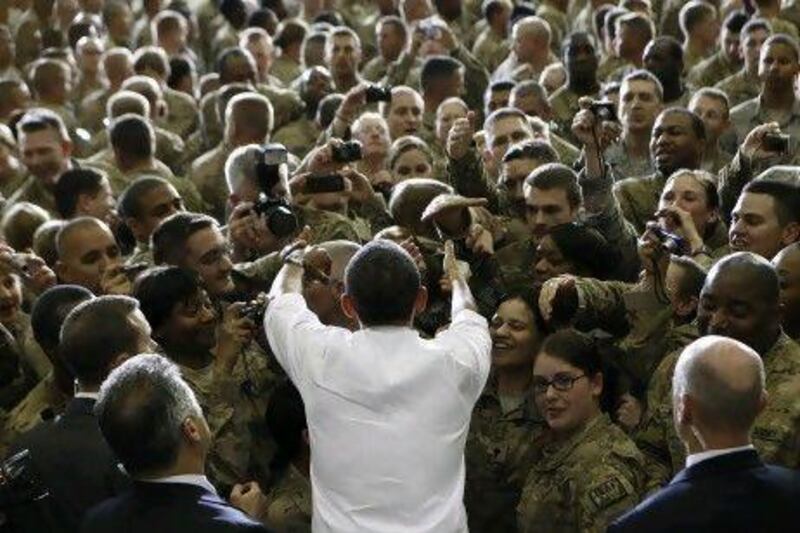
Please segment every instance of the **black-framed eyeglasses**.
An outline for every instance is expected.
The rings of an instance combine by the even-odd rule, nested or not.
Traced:
[[[532,385],[534,394],[539,395],[545,394],[551,385],[552,385],[555,390],[561,392],[566,392],[572,389],[575,382],[582,378],[587,377],[586,374],[581,374],[577,376],[573,376],[569,374],[564,373],[560,374],[556,374],[551,381],[541,376],[534,376],[533,378]]]

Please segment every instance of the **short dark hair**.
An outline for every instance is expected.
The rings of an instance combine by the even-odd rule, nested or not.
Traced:
[[[62,173],[55,186],[54,195],[57,210],[60,216],[64,219],[69,219],[74,217],[80,195],[88,195],[95,196],[100,190],[104,178],[102,174],[94,170],[86,168],[75,168]]]
[[[36,108],[26,111],[17,122],[15,128],[17,139],[19,139],[21,133],[32,133],[49,129],[55,130],[62,141],[68,141],[70,138],[66,127],[60,116],[51,110],[42,108]]]
[[[682,7],[679,14],[679,24],[681,29],[684,34],[688,34],[701,22],[710,17],[716,16],[716,10],[714,6],[702,0],[691,0]]]
[[[503,162],[506,163],[517,160],[526,159],[533,159],[542,163],[555,163],[559,161],[559,157],[552,145],[545,141],[540,139],[533,139],[520,142],[509,147],[503,158]]]
[[[582,205],[583,199],[581,187],[578,182],[578,178],[574,171],[567,166],[560,163],[548,163],[537,168],[526,178],[525,184],[531,187],[543,190],[560,189],[565,190],[568,202],[572,208],[576,208]]]
[[[448,56],[435,55],[427,58],[424,63],[420,75],[420,86],[423,91],[430,89],[432,84],[438,81],[449,78],[463,67],[462,63],[455,59]]]
[[[218,54],[216,64],[216,70],[220,75],[220,83],[224,85],[231,82],[228,75],[228,62],[237,59],[244,59],[251,62],[253,61],[252,56],[245,50],[237,46],[232,46],[223,50]]]
[[[727,94],[723,91],[715,87],[702,87],[693,94],[692,99],[699,97],[704,97],[712,99],[722,103],[725,107],[726,114],[729,114],[730,110],[730,100]]]
[[[191,389],[181,377],[180,368],[161,355],[141,354],[128,360],[113,371],[102,385],[95,410],[100,428],[106,441],[131,476],[139,476],[160,471],[171,467],[178,457],[182,440],[182,423],[190,416],[202,418],[203,414]]]
[[[84,302],[75,307],[67,316],[61,328],[59,354],[67,366],[82,384],[90,386],[99,386],[106,377],[115,358],[124,353],[135,354],[140,333],[136,330],[129,318],[139,305],[135,299],[126,296],[106,295]]]
[[[207,228],[218,227],[217,221],[208,215],[188,212],[181,212],[172,215],[161,222],[152,235],[152,251],[155,264],[166,264],[177,265],[182,263],[185,253],[185,246],[188,239],[196,232]]]
[[[672,255],[670,258],[670,262],[682,268],[684,275],[680,277],[677,288],[678,294],[683,297],[695,296],[699,297],[707,276],[707,272],[695,261],[688,257]]]
[[[728,14],[723,23],[723,27],[732,33],[739,34],[746,23],[748,22],[749,18],[747,14],[742,10],[734,10]]]
[[[143,46],[134,53],[133,60],[134,71],[138,74],[142,74],[146,70],[151,70],[158,73],[166,80],[170,74],[170,66],[168,56],[164,50],[156,46]]]
[[[575,273],[590,277],[600,279],[608,279],[619,259],[609,246],[607,240],[598,232],[581,224],[573,223],[566,223],[551,228],[548,233],[565,259],[581,270]]]
[[[170,74],[167,80],[167,85],[171,88],[175,89],[181,80],[185,77],[190,76],[195,67],[192,60],[185,56],[172,57],[169,62],[170,68]]]
[[[670,114],[679,114],[688,117],[691,123],[692,129],[698,139],[705,140],[706,136],[705,125],[700,117],[686,108],[677,106],[673,106],[663,110],[659,116]]]
[[[771,196],[774,202],[776,214],[780,225],[785,226],[794,222],[800,222],[800,187],[794,184],[786,182],[767,179],[757,179],[748,183],[743,189],[743,193],[761,194]]]
[[[93,298],[93,294],[86,288],[75,285],[57,285],[47,290],[41,294],[34,304],[30,315],[32,332],[35,340],[47,353],[58,348],[61,328],[68,314],[79,304]]]
[[[155,140],[154,132],[152,127],[145,118],[134,114],[126,114],[115,119],[111,126],[109,133],[109,140],[114,150],[119,152],[137,160],[145,159],[153,156]]]
[[[616,20],[630,12],[622,7],[613,7],[605,12],[605,16],[603,20],[603,32],[606,37],[610,36],[615,38],[616,34]]]
[[[614,385],[617,380],[619,371],[604,361],[603,355],[598,348],[598,343],[589,336],[574,329],[569,328],[560,330],[548,336],[544,341],[540,349],[539,354],[545,353],[549,356],[564,362],[580,370],[590,379],[599,374],[603,374],[603,389],[600,399],[601,410],[605,412],[612,412],[616,405],[616,396],[619,392]]]
[[[491,82],[489,86],[489,92],[502,92],[511,91],[516,85],[514,81],[508,80],[499,80]]]
[[[391,241],[379,240],[368,243],[357,252],[350,261],[345,271],[345,290],[352,298],[361,323],[367,326],[374,326],[394,324],[406,321],[411,317],[415,300],[420,286],[420,274],[415,263],[406,251]]]
[[[270,464],[270,471],[279,472],[285,469],[303,448],[303,431],[307,429],[307,422],[303,402],[299,393],[292,383],[287,379],[277,385],[271,394],[265,415],[265,424],[270,436],[274,439],[277,446],[276,452]]]
[[[140,303],[140,308],[154,331],[167,322],[176,306],[182,302],[186,302],[196,295],[202,286],[199,277],[194,271],[179,267],[170,266],[151,268],[139,275],[134,286],[133,295]]]
[[[123,218],[139,218],[144,212],[144,206],[141,205],[140,201],[142,197],[151,191],[160,187],[166,187],[171,184],[162,178],[155,176],[141,176],[127,186],[120,194],[118,201],[118,209],[119,215]]]

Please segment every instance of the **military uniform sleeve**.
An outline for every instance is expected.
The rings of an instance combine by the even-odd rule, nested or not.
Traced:
[[[603,281],[592,278],[577,277],[574,282],[578,293],[578,307],[575,317],[577,321],[590,324],[604,329],[605,323],[615,323],[613,318],[625,316],[626,312],[623,295],[632,289],[633,285],[629,283],[616,281]]]
[[[457,160],[448,157],[448,171],[449,181],[454,187],[457,193],[467,197],[487,198],[490,211],[496,213],[499,205],[498,190],[487,175],[477,151],[473,149],[468,151],[465,156]]]
[[[647,481],[646,492],[651,492],[657,490],[668,482],[672,475],[674,468],[670,452],[669,433],[672,423],[671,394],[671,380],[678,353],[674,352],[662,360],[652,377],[648,387],[646,408],[641,422],[634,435],[634,441],[645,457],[645,467],[647,471]]]
[[[606,239],[611,249],[619,254],[619,262],[615,271],[620,278],[631,280],[635,279],[641,267],[637,249],[637,235],[635,229],[625,218],[619,203],[612,192],[613,182],[610,169],[606,168],[604,176],[600,178],[587,178],[585,170],[581,172],[580,183],[584,197],[584,204],[588,215],[586,220],[587,224],[601,233]]]
[[[753,178],[753,172],[751,164],[742,154],[740,150],[736,154],[728,165],[721,169],[718,175],[719,191],[721,203],[721,209],[724,220],[729,223],[731,219],[731,213],[744,187]]]
[[[581,532],[605,532],[612,521],[634,506],[639,502],[640,496],[634,476],[617,465],[609,464],[601,464],[591,469],[585,476],[579,477],[576,498],[577,523]]]

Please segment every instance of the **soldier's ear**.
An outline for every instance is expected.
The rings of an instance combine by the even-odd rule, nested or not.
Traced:
[[[791,222],[785,226],[782,232],[782,245],[786,246],[800,240],[800,225],[796,222]]]

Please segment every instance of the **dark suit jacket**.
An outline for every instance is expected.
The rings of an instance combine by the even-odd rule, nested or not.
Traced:
[[[98,503],[123,491],[131,483],[120,468],[113,453],[103,437],[93,411],[95,400],[86,398],[74,398],[68,404],[63,415],[52,421],[41,423],[29,432],[22,435],[11,447],[9,455],[25,449],[29,450],[32,464],[40,479],[41,484],[49,490],[50,496],[31,508],[20,510],[16,517],[12,516],[12,521],[18,524],[17,529],[23,531],[77,532],[86,511]]]
[[[135,481],[131,490],[119,496],[102,503],[88,513],[82,528],[82,533],[225,533],[232,532],[263,533],[267,531],[261,524],[253,521],[240,511],[221,499],[215,494],[199,486],[183,483],[152,483]]]
[[[629,532],[756,532],[760,533],[796,530],[800,521],[800,473],[784,468],[765,465],[753,449],[724,455],[703,461],[679,472],[669,485],[614,522],[608,529],[608,533]]]

